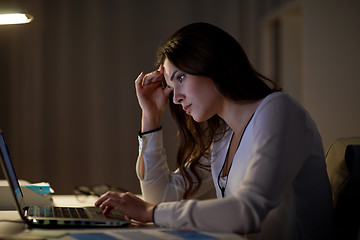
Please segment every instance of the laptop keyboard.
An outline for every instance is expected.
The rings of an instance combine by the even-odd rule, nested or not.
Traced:
[[[29,216],[44,217],[66,218],[89,218],[87,214],[83,208],[64,207],[60,207],[44,206],[45,207],[34,206],[29,209],[28,214]]]

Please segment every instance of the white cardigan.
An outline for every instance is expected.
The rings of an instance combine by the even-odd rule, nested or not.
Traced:
[[[140,180],[143,197],[147,201],[158,204],[154,213],[154,221],[158,226],[214,231],[228,231],[247,234],[257,239],[292,239],[329,239],[332,216],[332,207],[331,192],[327,174],[321,138],[314,123],[308,113],[290,97],[282,93],[273,93],[262,100],[244,133],[242,140],[236,153],[228,177],[228,181],[225,191],[225,198],[222,198],[218,183],[218,176],[223,165],[232,134],[230,129],[221,141],[214,142],[210,161],[204,158],[202,160],[211,165],[211,172],[201,171],[204,180],[201,188],[191,200],[181,200],[184,192],[183,185],[184,180],[178,172],[170,172],[167,165],[167,160],[163,143],[162,130],[139,137],[139,155],[137,165],[137,173]],[[196,198],[215,186],[218,199],[196,200]],[[139,158],[144,158],[145,176],[141,178],[139,171]]]

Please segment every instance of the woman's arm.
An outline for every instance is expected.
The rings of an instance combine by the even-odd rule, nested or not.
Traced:
[[[143,197],[146,201],[153,203],[157,203],[165,201],[174,201],[183,199],[185,182],[179,171],[171,172],[168,167],[166,154],[163,145],[163,140],[162,131],[158,131],[156,132],[147,134],[139,138],[139,154],[136,169],[138,177],[139,178]],[[211,172],[207,170],[199,169],[198,171],[202,176],[203,182],[198,192],[191,196],[191,198],[196,198],[202,195],[208,191],[213,187]],[[140,163],[143,162],[144,177],[141,176],[140,171]],[[208,163],[208,159],[202,158],[203,163]]]
[[[164,69],[162,65],[158,70],[145,75],[143,72],[139,75],[135,81],[136,92],[139,104],[142,110],[141,128],[141,132],[145,132],[156,129],[160,127],[161,117],[164,110],[166,106],[171,90],[168,88],[163,88],[162,85]],[[140,158],[140,175],[144,178],[144,168],[142,160]]]

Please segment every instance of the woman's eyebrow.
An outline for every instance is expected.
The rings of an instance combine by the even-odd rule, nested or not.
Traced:
[[[175,70],[171,76],[170,79],[172,82],[175,75],[178,71],[179,70]]]

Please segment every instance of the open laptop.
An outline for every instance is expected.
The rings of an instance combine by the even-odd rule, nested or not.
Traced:
[[[12,163],[10,157],[8,149],[1,128],[0,130],[0,141],[1,163],[5,175],[9,183],[10,189],[15,200],[17,209],[21,217],[26,223],[32,227],[41,227],[50,228],[61,227],[65,228],[70,227],[117,227],[129,224],[130,222],[125,220],[123,215],[117,212],[111,214],[107,216],[103,215],[100,209],[93,207],[84,207],[80,208],[68,207],[61,207],[47,206],[43,207],[35,206],[29,206],[27,205]]]

